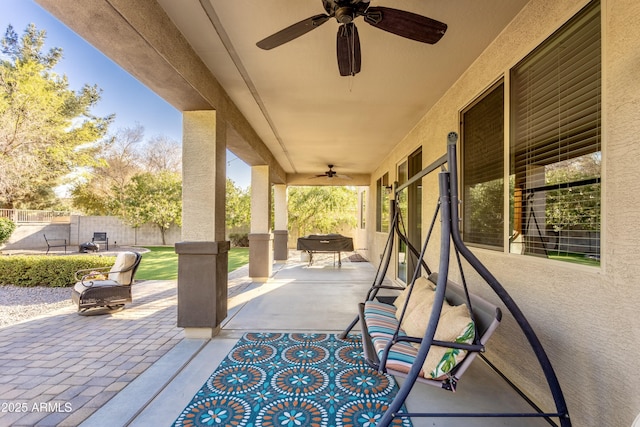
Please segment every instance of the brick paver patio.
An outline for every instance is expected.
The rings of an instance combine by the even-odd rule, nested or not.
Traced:
[[[133,302],[122,311],[111,315],[86,317],[77,315],[72,306],[39,318],[0,328],[0,425],[23,426],[76,426],[86,419],[183,339],[183,330],[176,327],[176,281],[146,281],[133,286]],[[230,274],[229,297],[241,293],[250,283],[245,268]]]

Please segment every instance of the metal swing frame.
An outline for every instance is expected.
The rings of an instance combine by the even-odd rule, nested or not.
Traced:
[[[457,164],[456,149],[458,134],[452,131],[447,137],[447,154],[434,163],[448,163],[449,171],[443,169],[439,175],[439,207],[441,215],[441,236],[437,285],[435,292],[435,299],[425,334],[421,342],[419,350],[402,386],[377,425],[381,427],[389,426],[395,418],[408,417],[456,417],[479,418],[489,417],[502,418],[543,418],[552,425],[559,426],[553,420],[558,419],[560,427],[571,427],[571,422],[563,393],[552,365],[540,341],[523,313],[508,293],[493,275],[464,244],[459,228]],[[466,260],[500,299],[506,308],[511,314],[524,334],[543,372],[555,405],[556,412],[543,412],[520,390],[481,354],[481,358],[511,386],[531,405],[535,412],[526,413],[413,413],[400,411],[419,376],[420,370],[432,345],[436,345],[434,338],[448,283],[449,260],[452,244],[461,269],[460,255]],[[396,189],[397,192],[434,170],[433,164]],[[367,296],[368,301],[374,299],[379,287],[372,286]],[[414,279],[418,275],[422,264],[418,263]],[[353,327],[355,321],[344,334]],[[390,236],[388,242],[394,239]],[[382,279],[375,279],[381,283]],[[425,254],[423,249],[421,257]]]
[[[390,202],[390,214],[392,218],[391,224],[383,252],[374,279],[372,286],[370,287],[364,301],[373,301],[378,295],[378,293],[381,289],[402,290],[406,288],[402,286],[390,285],[382,285],[392,258],[395,238],[396,236],[405,244],[411,255],[415,257],[418,271],[423,268],[427,275],[431,275],[432,271],[425,261],[421,253],[409,240],[404,232],[400,227],[402,222],[400,211],[398,207],[398,189],[396,189],[396,195]],[[445,165],[448,157],[444,155],[410,179],[402,188],[405,188],[429,173]],[[356,315],[352,321],[338,337],[344,339],[360,320],[360,316]],[[429,241],[437,219],[439,206],[435,210],[426,238],[425,243]]]

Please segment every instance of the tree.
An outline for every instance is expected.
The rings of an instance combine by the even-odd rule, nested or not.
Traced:
[[[465,229],[465,238],[467,242],[479,243],[499,247],[503,247],[503,236],[504,222],[502,210],[495,208],[503,206],[504,192],[503,179],[494,179],[494,180],[478,183],[466,187],[464,196],[465,198],[465,216],[466,220]]]
[[[143,147],[143,154],[142,158],[143,166],[146,171],[153,172],[169,171],[181,174],[182,168],[182,147],[180,143],[165,136],[155,136],[148,141]]]
[[[545,175],[547,184],[564,184],[564,188],[546,192],[545,214],[547,223],[553,226],[554,231],[569,230],[574,229],[592,231],[600,231],[601,217],[601,190],[599,182],[589,182],[600,178],[601,164],[601,156],[599,152],[574,158],[547,166]]]
[[[96,86],[85,85],[77,92],[70,89],[66,76],[57,75],[53,69],[62,57],[62,49],[54,48],[45,53],[43,49],[46,33],[30,24],[20,39],[10,24],[0,42],[1,52],[0,67],[0,205],[9,208],[46,208],[54,202],[55,196],[53,189],[59,185],[67,174],[79,167],[95,164],[95,145],[106,133],[113,116],[97,117],[91,114],[90,110],[100,99],[100,89]]]
[[[173,225],[181,226],[182,208],[182,184],[181,177],[177,174],[166,170],[157,174],[147,172],[134,176],[126,187],[124,193],[124,197],[122,211],[124,220],[135,228],[147,223],[153,224],[159,228],[162,239],[162,244],[166,245],[165,232]]]
[[[86,169],[76,182],[71,191],[74,206],[85,213],[93,215],[107,215],[124,216],[122,198],[126,187],[135,175],[147,172],[155,174],[166,171],[177,174],[181,174],[181,144],[164,136],[157,136],[145,142],[144,127],[137,123],[137,126],[121,128],[116,133],[102,141],[99,147],[98,161],[93,167]]]
[[[99,152],[97,156],[99,161],[92,167],[87,169],[76,182],[71,192],[74,206],[88,214],[95,215],[111,215],[121,216],[125,214],[121,210],[124,205],[123,200],[125,189],[135,175],[146,171],[142,166],[142,156],[139,151],[139,147],[144,141],[144,128],[139,124],[134,127],[119,129],[115,134],[101,142],[98,148]]]
[[[288,206],[289,227],[291,231],[296,231],[298,236],[306,235],[312,232],[325,233],[335,232],[341,227],[356,227],[357,193],[355,189],[348,187],[318,187],[289,187]]]
[[[233,180],[227,178],[226,183],[226,224],[227,228],[241,228],[250,226],[251,202],[250,193],[237,186]]]

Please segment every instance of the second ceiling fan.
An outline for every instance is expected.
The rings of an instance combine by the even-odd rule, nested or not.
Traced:
[[[334,169],[333,170],[334,166],[333,164],[328,164],[328,170],[321,174],[316,175],[310,178],[330,178],[328,179],[335,178],[350,179],[352,178],[346,175],[338,174]]]
[[[337,35],[337,58],[339,71],[341,76],[356,75],[361,69],[361,54],[360,43],[357,28],[353,21],[361,15],[367,23],[375,27],[406,38],[429,44],[433,44],[439,41],[446,31],[448,25],[427,17],[410,12],[391,8],[370,6],[370,0],[321,0],[326,13],[313,16],[292,25],[258,42],[257,46],[268,51],[307,33],[323,24],[331,18],[335,18],[340,24]]]

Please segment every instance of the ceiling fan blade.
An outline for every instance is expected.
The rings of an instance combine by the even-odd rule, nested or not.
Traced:
[[[338,28],[337,39],[337,58],[340,75],[345,76],[354,75],[360,72],[361,68],[361,54],[360,43],[357,28],[352,22],[347,24],[343,24]]]
[[[265,50],[269,50],[279,46],[305,34],[325,23],[326,21],[330,19],[330,16],[325,14],[319,14],[303,20],[279,31],[264,39],[256,43],[258,47]]]
[[[427,17],[410,12],[386,7],[369,7],[364,16],[365,21],[375,27],[406,38],[429,44],[435,44],[440,40],[447,30],[447,25],[443,23]]]

